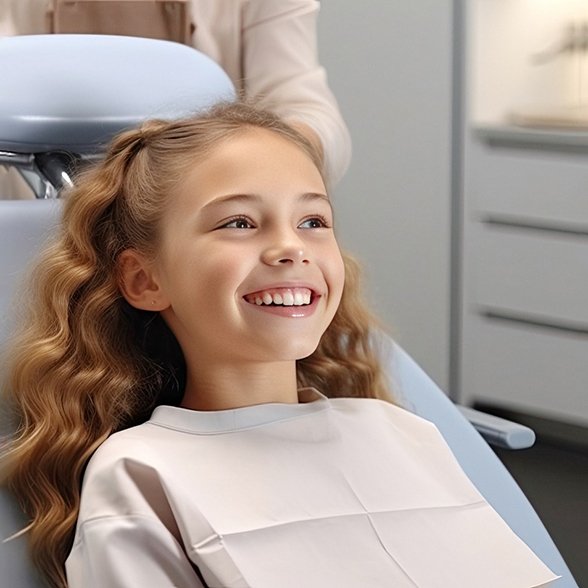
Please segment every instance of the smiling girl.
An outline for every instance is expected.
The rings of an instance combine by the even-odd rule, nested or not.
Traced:
[[[33,555],[52,586],[76,588],[168,587],[335,588],[382,587],[523,588],[546,584],[555,577],[505,525],[465,476],[434,426],[388,402],[383,376],[370,340],[374,327],[359,299],[356,266],[340,252],[333,229],[333,212],[322,173],[321,157],[304,137],[272,115],[242,104],[229,104],[184,122],[153,122],[117,137],[103,162],[80,178],[67,200],[60,234],[37,268],[29,321],[14,350],[8,394],[19,422],[17,432],[3,459],[4,477],[31,521],[28,531]]]

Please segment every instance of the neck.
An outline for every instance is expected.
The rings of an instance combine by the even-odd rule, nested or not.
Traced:
[[[208,411],[231,409],[267,403],[298,403],[295,360],[284,362],[231,364],[227,365],[218,363],[198,366],[194,369],[188,368],[186,389],[182,402],[182,407],[195,410]]]

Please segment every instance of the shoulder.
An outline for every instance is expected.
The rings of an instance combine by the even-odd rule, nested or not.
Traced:
[[[369,398],[332,398],[331,403],[334,413],[345,423],[350,426],[360,427],[377,431],[383,428],[388,431],[395,431],[418,436],[422,441],[428,437],[435,440],[439,438],[440,434],[435,424],[403,408],[384,400]]]
[[[127,515],[147,516],[151,517],[164,505],[165,485],[162,475],[167,464],[174,461],[173,452],[165,458],[165,451],[158,439],[158,428],[147,423],[113,434],[98,448],[89,461],[83,477],[80,511],[80,521]]]
[[[165,431],[147,422],[138,426],[114,433],[101,444],[89,460],[84,475],[84,487],[89,485],[96,486],[106,485],[112,488],[118,486],[124,486],[129,482],[137,483],[148,476],[149,472],[159,469],[165,453]]]
[[[166,465],[174,464],[175,455],[182,444],[183,435],[171,429],[155,425],[150,420],[137,426],[114,433],[101,444],[89,460],[83,480],[115,474],[122,476],[129,476],[137,471],[158,470],[164,470]]]
[[[385,401],[373,399],[336,399],[332,400],[333,412],[336,416],[336,426],[349,454],[361,455],[363,460],[374,459],[371,463],[380,469],[391,464],[396,472],[400,469],[418,466],[419,472],[418,476],[423,484],[433,484],[438,488],[442,479],[449,489],[456,480],[462,485],[465,476],[454,454],[435,424],[402,408]]]
[[[416,421],[430,424],[430,422],[393,403],[388,401],[375,398],[339,397],[329,398],[333,408],[344,413],[353,413],[384,417],[403,420]]]
[[[153,453],[153,446],[149,441],[153,427],[152,427],[149,422],[124,430],[114,433],[101,444],[90,459],[89,467],[98,463],[105,464],[114,464],[118,462],[122,459],[128,458],[140,460],[147,458]]]

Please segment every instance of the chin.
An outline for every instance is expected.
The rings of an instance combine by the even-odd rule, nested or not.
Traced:
[[[309,341],[308,339],[304,341],[293,341],[291,340],[286,343],[282,342],[271,346],[271,355],[276,355],[276,351],[279,350],[279,357],[275,359],[282,361],[290,361],[303,359],[313,354],[317,349],[320,339],[313,341]]]
[[[303,346],[294,353],[294,359],[299,360],[307,358],[315,352],[318,346],[318,340],[315,345],[309,346],[310,345]]]

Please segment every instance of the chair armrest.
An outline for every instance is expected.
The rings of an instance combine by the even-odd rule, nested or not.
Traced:
[[[479,411],[465,406],[457,405],[458,409],[462,414],[475,428],[489,444],[499,447],[510,449],[525,449],[531,447],[535,441],[535,434],[533,430],[527,427],[511,421],[485,413]]]

